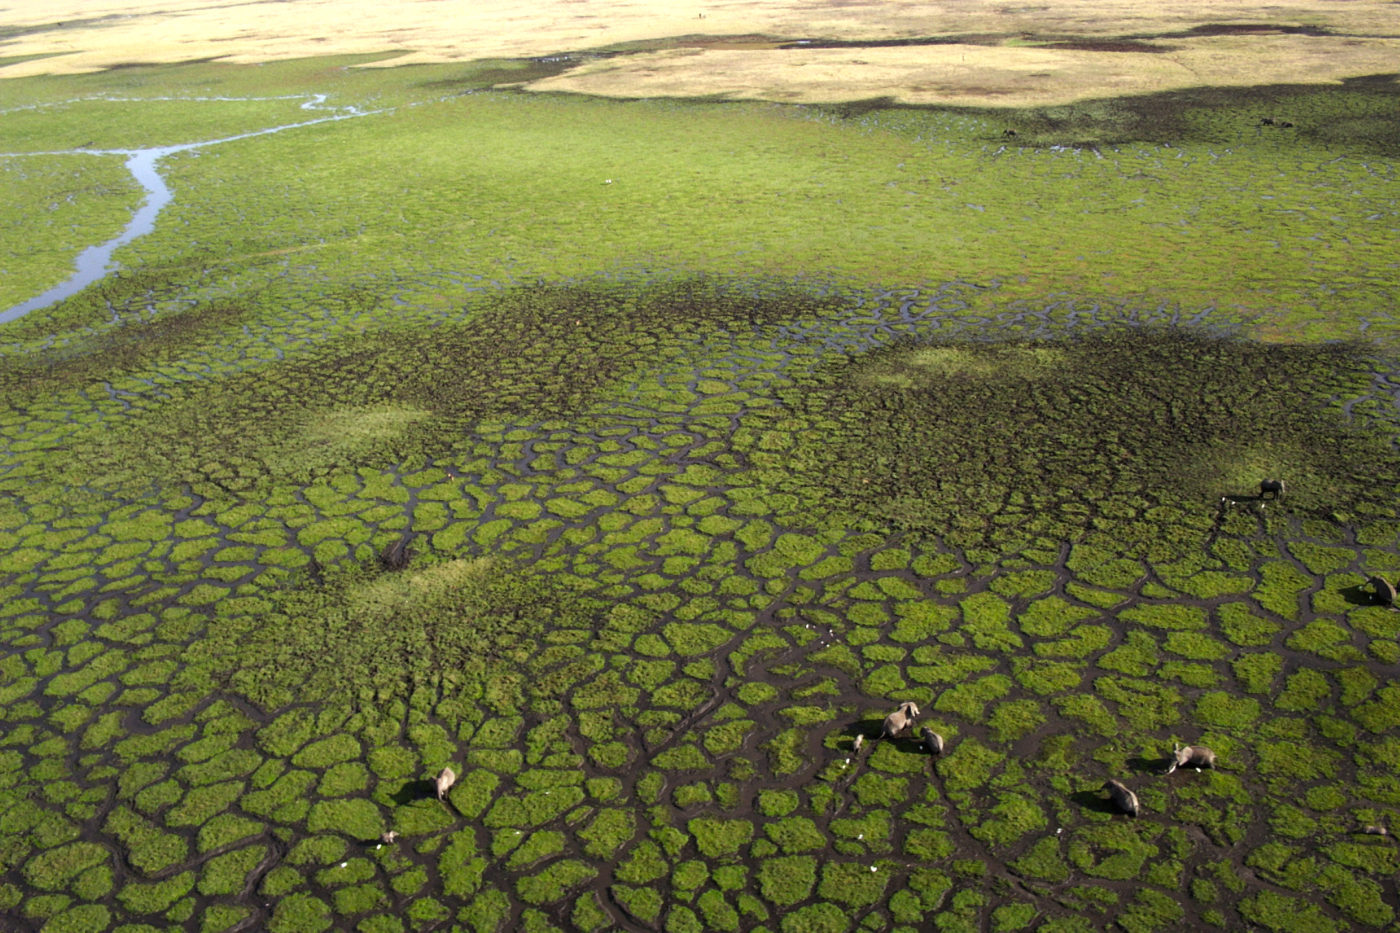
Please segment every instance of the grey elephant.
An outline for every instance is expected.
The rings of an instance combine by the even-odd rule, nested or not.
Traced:
[[[929,727],[925,726],[921,731],[923,745],[931,755],[941,755],[945,746],[944,738],[938,733]]]
[[[1109,779],[1103,784],[1102,789],[1108,790],[1111,802],[1122,812],[1130,816],[1137,817],[1140,809],[1138,799],[1135,794],[1122,783],[1115,779]]]
[[[387,545],[380,553],[379,560],[381,567],[386,570],[396,571],[404,569],[408,564],[412,556],[410,549],[414,536],[411,532],[406,532],[395,541]]]
[[[1372,589],[1377,601],[1386,606],[1394,606],[1397,596],[1395,586],[1383,577],[1374,575],[1368,578],[1367,583]]]
[[[443,800],[449,789],[454,785],[456,778],[455,772],[449,767],[444,767],[435,780],[435,786],[438,799]]]
[[[1282,500],[1286,493],[1286,485],[1283,479],[1266,479],[1261,481],[1259,485],[1260,493],[1259,498],[1263,499],[1266,495],[1271,494],[1273,499]]]
[[[1177,745],[1174,749],[1171,763],[1163,774],[1171,774],[1180,767],[1194,767],[1198,770],[1203,767],[1216,768],[1216,754],[1210,749],[1204,746],[1183,746]]]
[[[881,738],[894,738],[911,726],[914,720],[919,714],[919,710],[916,704],[911,701],[906,701],[900,705],[896,711],[888,715],[884,721],[881,734]]]

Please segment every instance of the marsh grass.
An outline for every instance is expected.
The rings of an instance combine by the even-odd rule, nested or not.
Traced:
[[[1302,476],[1308,489],[1289,505],[1326,517],[1336,511],[1387,511],[1391,489],[1375,482],[1373,471],[1395,458],[1386,445],[1339,421],[1320,398],[1304,403],[1314,385],[1348,381],[1358,390],[1366,376],[1347,349],[1280,346],[1158,332],[1124,332],[1044,345],[969,344],[932,348],[913,342],[876,353],[852,366],[829,365],[822,377],[829,390],[788,394],[789,406],[808,417],[847,425],[794,452],[793,461],[810,465],[828,502],[861,515],[915,530],[941,526],[970,504],[986,519],[963,536],[964,547],[991,537],[1002,520],[1031,524],[1042,520],[1013,506],[1018,497],[1055,505],[1050,525],[1060,537],[1112,543],[1104,557],[1130,553],[1168,562],[1194,552],[1217,525],[1221,497],[1255,500],[1259,478],[1282,474]],[[1180,516],[1180,533],[1164,536],[1150,509]],[[1134,568],[1108,586],[1129,586],[1141,573]]]
[[[542,98],[465,91],[503,65],[349,74],[344,60],[249,69],[194,65],[66,79],[44,93],[210,80],[239,93],[324,81],[343,99],[419,100],[393,115],[235,144],[170,164],[181,199],[158,231],[125,252],[123,275],[7,332],[0,469],[1,908],[29,922],[359,929],[665,926],[677,929],[1101,926],[1359,924],[1395,908],[1382,861],[1345,843],[1353,819],[1394,825],[1400,696],[1392,676],[1396,619],[1355,586],[1396,559],[1390,322],[1387,156],[1328,153],[1307,133],[1286,141],[1198,99],[1157,129],[1199,118],[1212,139],[1058,150],[1010,145],[976,113]],[[935,759],[912,737],[875,740],[890,705],[908,698],[949,744]],[[1166,751],[1183,740],[1217,749],[1219,769],[1160,776]],[[1137,822],[1111,814],[1098,787],[1109,773],[1131,783],[1146,809]],[[1290,497],[1250,510],[1260,473],[1287,476]],[[1351,106],[1345,90],[1288,98],[1332,116]],[[1297,335],[1355,337],[1365,319],[1377,344],[1309,344]],[[1063,114],[1069,134],[1094,138],[1094,107]],[[1150,134],[1103,111],[1101,139]],[[413,542],[390,572],[376,558],[407,534]],[[444,802],[431,781],[445,764],[460,776]]]

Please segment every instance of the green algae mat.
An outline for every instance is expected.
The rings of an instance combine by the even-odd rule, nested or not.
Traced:
[[[8,83],[0,130],[6,308],[63,281],[80,249],[116,237],[145,195],[124,169],[125,150],[196,144],[158,163],[175,199],[99,283],[0,329],[0,927],[18,930],[595,930],[736,931],[1380,929],[1395,925],[1400,856],[1387,832],[1400,812],[1400,622],[1366,580],[1400,575],[1400,367],[1397,355],[1400,89],[1392,81],[1197,92],[1021,112],[593,99],[492,90],[541,62],[355,70],[360,58],[250,66],[184,65]],[[880,739],[883,717],[908,699],[947,744],[935,757],[911,734]],[[1175,743],[1210,746],[1218,766],[1164,775]],[[1115,777],[1139,796],[1137,819],[1116,812],[1101,788]],[[1258,482],[1277,476],[1288,494],[1261,498]]]

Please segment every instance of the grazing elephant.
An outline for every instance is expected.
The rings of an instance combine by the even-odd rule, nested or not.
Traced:
[[[409,547],[414,537],[411,532],[406,532],[395,541],[386,546],[380,554],[379,561],[382,568],[393,571],[402,570],[407,566],[411,556]]]
[[[1177,745],[1174,749],[1172,762],[1163,774],[1171,774],[1180,767],[1190,766],[1199,769],[1203,767],[1215,768],[1216,762],[1216,754],[1209,748],[1202,746],[1183,746]]]
[[[1376,598],[1382,605],[1391,606],[1395,604],[1397,595],[1395,586],[1381,576],[1371,576],[1366,583],[1372,588]]]
[[[1284,498],[1286,491],[1286,487],[1285,482],[1281,479],[1266,479],[1261,481],[1259,485],[1260,493],[1260,499],[1264,498],[1266,494],[1272,493],[1272,498],[1279,500]]]
[[[926,726],[921,731],[924,747],[928,750],[931,755],[941,755],[945,746],[944,738],[938,733]]]
[[[456,778],[456,773],[449,767],[444,767],[435,780],[435,786],[438,799],[443,800],[447,792],[454,785]]]
[[[919,710],[916,704],[911,701],[904,701],[896,711],[888,715],[884,721],[881,738],[893,738],[912,725],[913,721],[919,714]]]
[[[1136,818],[1139,812],[1139,804],[1138,799],[1134,793],[1118,780],[1114,779],[1108,779],[1101,788],[1108,790],[1111,801],[1120,811]]]

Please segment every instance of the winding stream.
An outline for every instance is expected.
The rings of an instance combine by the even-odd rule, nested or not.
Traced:
[[[147,193],[143,203],[120,233],[106,242],[85,249],[77,256],[75,272],[65,281],[28,300],[0,312],[0,323],[13,321],[33,311],[48,307],[75,294],[113,272],[118,267],[111,257],[117,249],[152,231],[158,215],[174,197],[159,171],[159,161],[170,155],[277,132],[386,112],[389,108],[369,110],[348,107],[328,116],[198,142],[140,149],[81,149],[20,153],[0,153],[0,158],[65,155],[126,156],[126,169]],[[325,95],[319,93],[301,105],[304,110],[331,109],[324,107]]]

